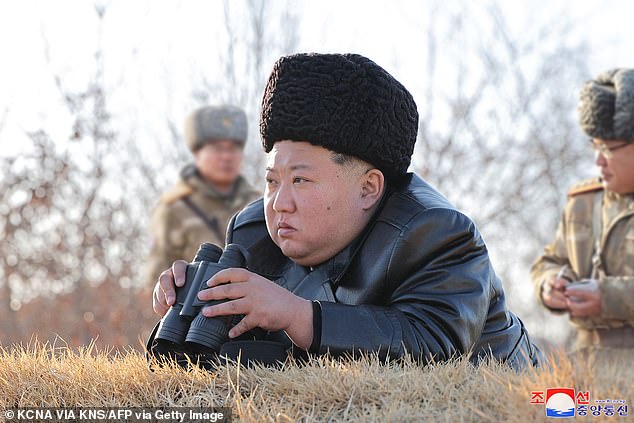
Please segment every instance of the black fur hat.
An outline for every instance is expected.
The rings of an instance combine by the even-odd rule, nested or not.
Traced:
[[[634,142],[634,69],[625,69],[621,68],[608,71],[601,74],[594,80],[586,82],[581,91],[579,109],[580,123],[583,130],[591,137],[606,140],[618,140],[630,142]]]
[[[410,163],[418,130],[418,112],[413,98],[407,89],[382,68],[369,59],[357,54],[297,54],[280,58],[275,64],[266,86],[262,102],[260,132],[264,149],[269,152],[276,141],[284,140],[303,141],[326,148],[335,152],[355,156],[375,166],[385,174],[386,178],[396,178],[405,174]]]

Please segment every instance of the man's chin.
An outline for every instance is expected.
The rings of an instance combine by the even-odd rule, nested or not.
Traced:
[[[283,254],[290,259],[296,263],[302,265],[308,265],[305,263],[310,262],[305,251],[300,248],[292,242],[287,240],[284,240],[278,244],[278,245]]]
[[[282,252],[285,256],[294,260],[302,257],[301,253],[291,246],[285,245],[283,244],[279,246]]]

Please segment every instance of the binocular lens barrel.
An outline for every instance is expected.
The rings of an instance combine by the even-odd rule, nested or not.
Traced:
[[[194,300],[199,288],[195,285],[199,284],[197,276],[199,268],[203,263],[205,266],[210,262],[216,263],[222,255],[222,249],[215,245],[210,243],[203,243],[199,248],[194,259],[194,262],[187,265],[185,286],[180,287],[176,287],[176,299],[174,304],[167,312],[161,321],[156,337],[157,340],[162,340],[176,344],[183,344],[185,340],[191,321],[195,317],[199,310],[192,310],[191,305]]]
[[[192,350],[203,352],[218,352],[222,344],[228,340],[228,330],[235,324],[241,320],[242,316],[220,316],[213,318],[206,317],[200,312],[191,323],[187,336],[185,340]],[[217,264],[209,267],[215,266],[218,269],[210,272],[209,269],[205,275],[205,280],[207,280],[220,270],[227,268],[244,268],[246,265],[246,258],[243,248],[236,244],[229,244],[224,251]],[[201,306],[216,305],[224,302],[227,300],[216,300],[201,304]]]
[[[222,249],[214,244],[210,243],[204,243],[200,245],[193,262],[206,262],[217,263],[223,253]]]
[[[207,288],[206,282],[220,270],[234,267],[245,268],[247,263],[246,250],[237,244],[229,244],[223,251],[212,243],[203,243],[200,247],[192,263],[187,265],[185,286],[176,289],[176,302],[168,311],[161,321],[155,338],[158,342],[163,343],[165,348],[176,352],[189,351],[209,353],[219,351],[222,344],[228,340],[228,332],[230,327],[239,322],[242,316],[223,316],[212,318],[205,317],[201,312],[202,306],[218,304],[227,300],[221,300],[202,302],[196,297],[200,290]]]

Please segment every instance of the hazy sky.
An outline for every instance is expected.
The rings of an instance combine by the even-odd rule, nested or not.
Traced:
[[[26,0],[0,3],[0,55],[3,64],[0,71],[0,125],[5,124],[0,137],[0,154],[12,151],[11,141],[22,130],[33,129],[44,122],[49,124],[56,119],[55,108],[60,107],[50,70],[69,76],[66,83],[76,82],[79,86],[91,76],[88,71],[96,43],[96,21],[93,2],[85,0],[42,1]],[[215,28],[222,25],[222,3],[218,1],[134,1],[113,0],[100,3],[108,6],[103,39],[107,62],[113,78],[126,79],[128,84],[151,87],[152,93],[127,89],[130,104],[156,96],[155,104],[143,107],[158,107],[167,100],[159,93],[161,85],[171,83],[164,76],[170,74],[171,81],[190,77],[189,68],[204,57],[213,56]],[[368,56],[392,72],[416,95],[416,87],[419,83],[423,57],[419,52],[423,33],[422,28],[437,1],[293,1],[300,18],[298,51],[354,51]],[[634,66],[630,46],[634,33],[631,17],[634,13],[634,2],[626,1],[533,0],[529,1],[500,1],[513,31],[517,34],[529,32],[536,22],[546,19],[556,22],[567,18],[574,23],[571,34],[590,35],[591,47],[588,62],[593,73],[615,66]],[[459,9],[465,3],[455,0],[445,0],[442,7]],[[49,45],[50,61],[45,58],[45,45]],[[479,2],[470,8],[486,7],[487,2]],[[242,0],[234,0],[231,7],[240,7]]]

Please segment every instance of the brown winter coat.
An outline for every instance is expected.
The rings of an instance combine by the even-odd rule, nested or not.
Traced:
[[[594,278],[598,280],[602,298],[602,311],[600,315],[592,318],[570,318],[579,331],[578,348],[592,345],[603,346],[628,347],[634,346],[634,282],[634,195],[619,195],[604,191],[596,179],[578,185],[572,189],[553,242],[546,246],[543,254],[534,263],[531,270],[531,276],[539,299],[541,302],[541,286],[544,280],[558,273],[562,266],[567,265],[571,267],[574,279]]]
[[[227,224],[231,217],[251,202],[261,196],[243,177],[239,177],[232,193],[227,195],[221,194],[201,178],[197,172],[184,172],[180,181],[163,195],[153,212],[150,227],[152,242],[151,249],[146,265],[146,280],[149,285],[153,285],[162,271],[170,267],[173,261],[180,259],[191,261],[201,243],[210,242],[223,248]],[[186,202],[192,202],[205,216],[206,220],[199,216]]]

